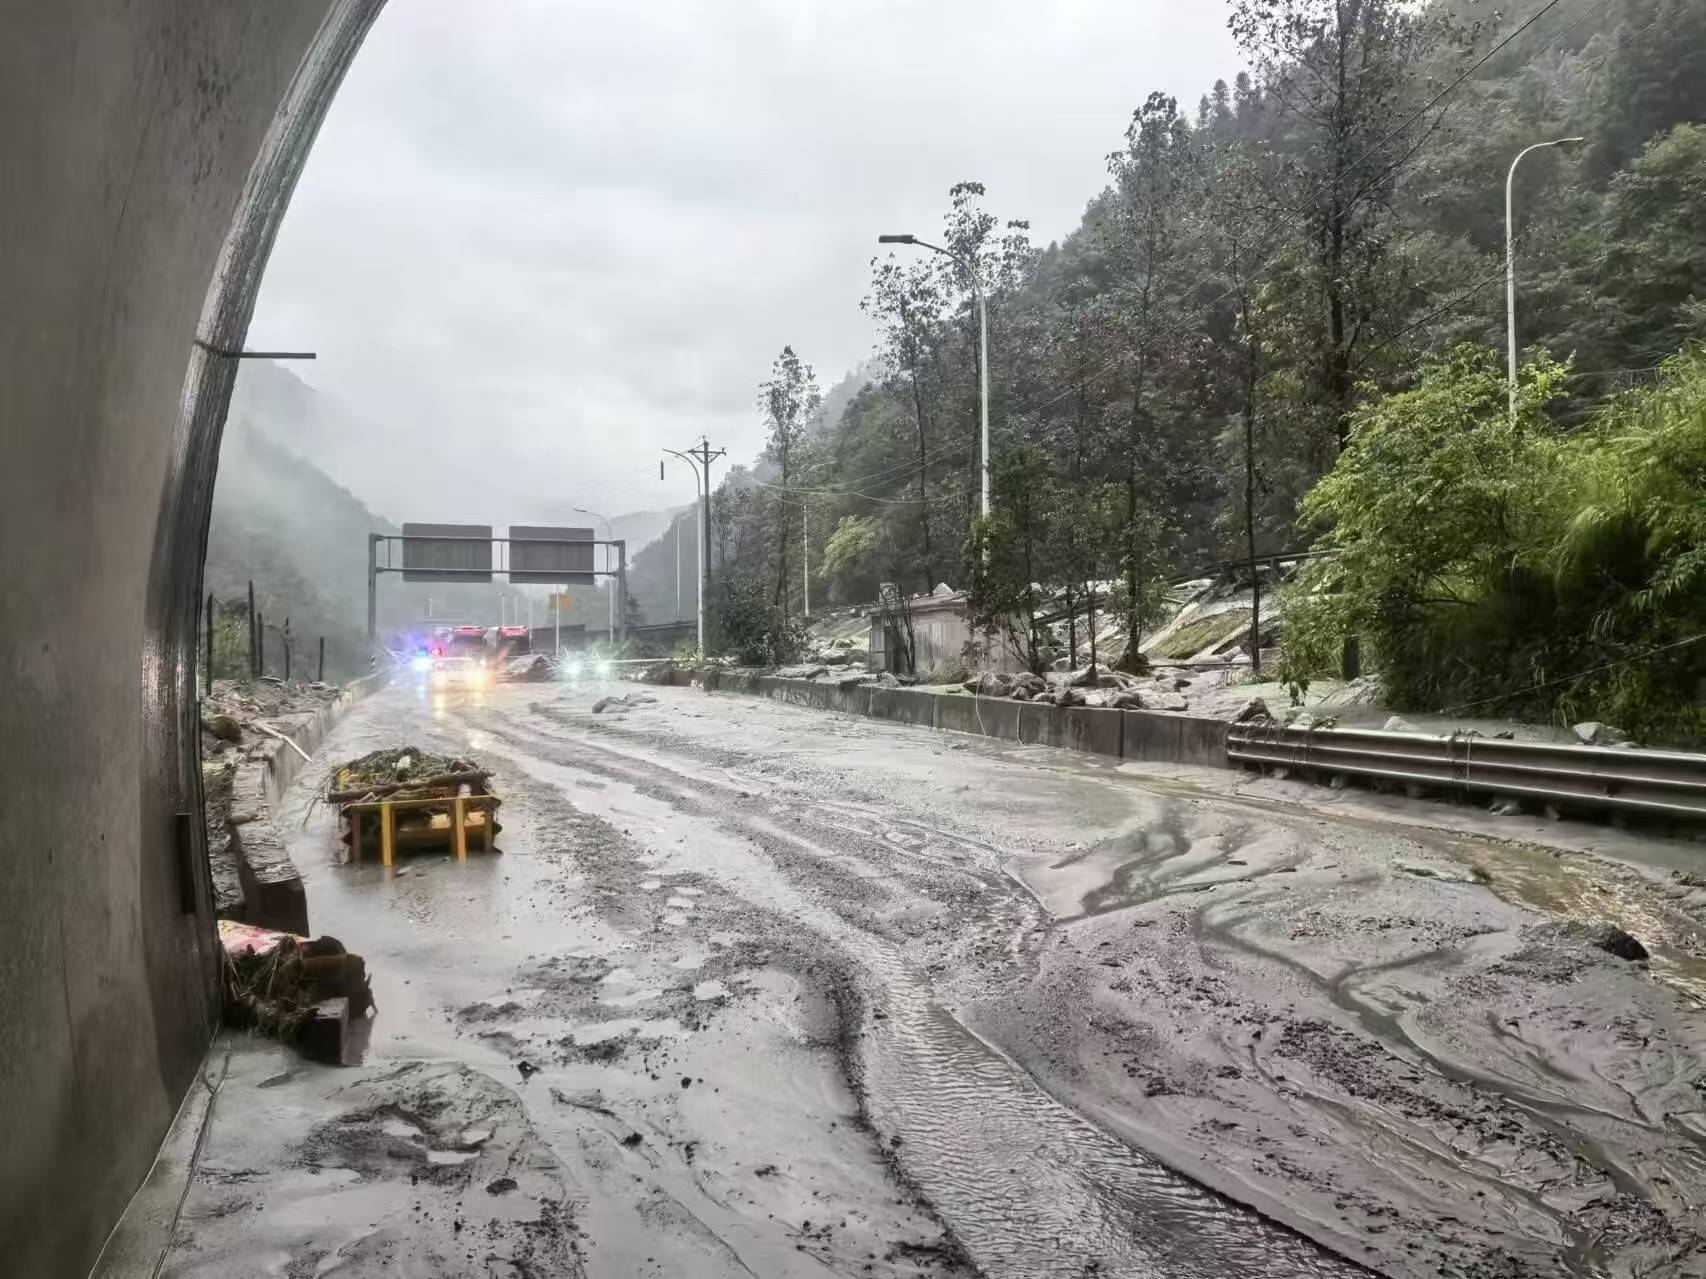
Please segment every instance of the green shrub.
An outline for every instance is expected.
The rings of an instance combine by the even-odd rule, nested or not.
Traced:
[[[1304,500],[1305,519],[1327,527],[1316,544],[1339,554],[1312,564],[1289,590],[1280,677],[1297,688],[1335,665],[1345,636],[1359,635],[1380,669],[1389,698],[1398,709],[1474,709],[1479,713],[1605,719],[1641,737],[1692,740],[1703,732],[1700,686],[1706,672],[1706,530],[1706,356],[1697,350],[1671,360],[1656,386],[1624,394],[1573,435],[1559,432],[1544,412],[1567,378],[1566,369],[1545,359],[1524,369],[1514,420],[1507,411],[1505,382],[1496,353],[1465,347],[1423,372],[1416,388],[1378,400],[1358,414],[1345,453]]]

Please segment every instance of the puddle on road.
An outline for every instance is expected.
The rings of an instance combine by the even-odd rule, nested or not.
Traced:
[[[478,1157],[480,1152],[476,1150],[432,1150],[427,1152],[427,1157],[429,1162],[436,1165],[455,1165],[470,1161]]]
[[[1633,935],[1649,950],[1652,974],[1698,1001],[1706,1002],[1706,939],[1700,926],[1666,905],[1657,886],[1639,877],[1631,878],[1596,858],[1570,855],[1555,858],[1549,850],[1520,845],[1464,844],[1459,847],[1458,855],[1487,873],[1492,891],[1505,900],[1556,917],[1562,917],[1590,925],[1613,923]]]

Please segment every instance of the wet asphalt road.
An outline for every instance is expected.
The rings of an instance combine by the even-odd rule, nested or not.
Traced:
[[[354,709],[288,795],[281,822],[308,887],[312,924],[368,957],[378,1002],[356,1071],[328,1072],[241,1049],[209,1150],[215,1169],[301,1169],[270,1200],[234,1174],[188,1204],[188,1241],[167,1274],[211,1274],[264,1244],[275,1273],[694,1275],[918,1274],[1202,1276],[1367,1274],[1350,1256],[1389,1274],[1618,1273],[1571,1215],[1539,1189],[1488,1210],[1491,1236],[1533,1232],[1529,1252],[1488,1242],[1473,1219],[1487,1192],[1413,1168],[1404,1103],[1298,1094],[1300,1063],[1330,1082],[1338,1063],[1310,1020],[1270,1022],[1293,1082],[1249,1087],[1273,979],[1257,972],[1254,992],[1224,956],[1255,947],[1198,892],[1217,873],[1287,894],[1323,864],[1326,896],[1348,891],[1323,823],[1287,820],[1041,748],[1014,748],[694,689],[523,685],[449,696],[393,688]],[[403,743],[481,757],[504,798],[499,856],[417,859],[396,869],[338,866],[331,814],[312,800],[333,761]],[[1418,940],[1418,954],[1519,930],[1525,917],[1483,892],[1399,877],[1394,911],[1450,920],[1457,932]],[[294,1140],[282,1124],[248,1151],[236,1136],[264,1081],[318,1122]],[[1375,1025],[1340,995],[1344,1012],[1407,1071],[1399,1015]],[[325,1174],[353,1170],[337,1191],[339,1239],[304,1224],[323,1206]],[[1552,1131],[1526,1147],[1494,1116],[1519,1180]],[[1396,1244],[1391,1228],[1440,1230],[1438,1249]],[[593,699],[613,692],[656,699],[593,716]],[[1403,838],[1362,834],[1345,846],[1389,853]],[[394,1189],[407,1184],[412,1205],[401,1229]],[[1695,1177],[1685,1149],[1666,1171]],[[1689,1047],[1700,1028],[1693,1021],[1671,1031]],[[1338,1153],[1366,1142],[1366,1165]]]

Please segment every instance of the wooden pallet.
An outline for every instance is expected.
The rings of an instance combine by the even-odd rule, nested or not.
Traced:
[[[501,828],[496,815],[500,797],[489,793],[450,796],[368,800],[341,805],[341,814],[348,826],[344,837],[349,844],[352,862],[359,865],[363,859],[362,816],[369,814],[378,815],[381,864],[391,867],[397,852],[436,847],[451,847],[460,861],[466,860],[471,843],[478,843],[480,852],[492,853],[494,836]],[[429,815],[425,826],[407,821],[407,815],[422,812]]]

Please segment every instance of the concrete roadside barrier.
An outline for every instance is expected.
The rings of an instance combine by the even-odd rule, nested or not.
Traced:
[[[1139,762],[1227,767],[1227,727],[1222,720],[1182,714],[1095,707],[1065,707],[961,693],[944,693],[913,688],[794,679],[721,670],[706,672],[701,685],[720,691],[750,691],[790,705],[862,715],[887,721],[1031,745],[1044,745]],[[691,675],[684,672],[681,683],[690,682]]]

